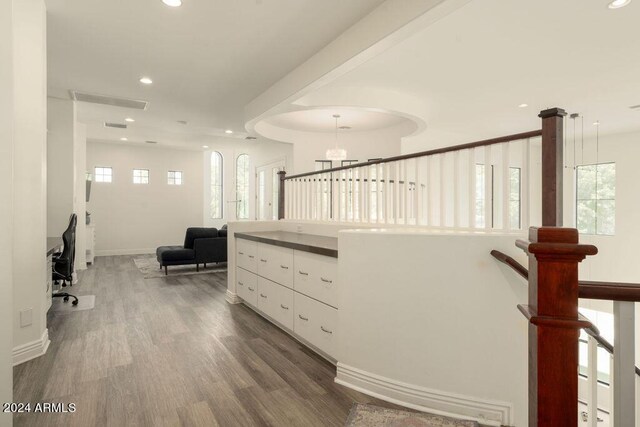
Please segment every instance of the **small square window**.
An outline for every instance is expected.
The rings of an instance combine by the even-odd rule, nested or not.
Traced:
[[[112,168],[110,167],[95,167],[95,181],[98,182],[111,183],[112,181],[113,174],[112,173]]]
[[[602,163],[604,164],[581,165],[576,167],[576,223],[579,233],[601,235],[615,235],[615,191],[616,169],[615,163]]]
[[[183,181],[183,175],[182,171],[168,171],[168,185],[182,185]]]
[[[133,183],[136,184],[148,184],[149,182],[149,170],[145,169],[134,169],[133,172]]]

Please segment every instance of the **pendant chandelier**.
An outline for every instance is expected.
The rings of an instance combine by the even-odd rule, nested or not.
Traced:
[[[347,151],[344,149],[338,147],[338,120],[340,117],[339,113],[332,116],[335,120],[335,148],[331,148],[326,151],[326,159],[332,161],[341,161],[347,159]]]

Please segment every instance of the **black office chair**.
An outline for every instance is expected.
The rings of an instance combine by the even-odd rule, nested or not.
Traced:
[[[53,260],[52,278],[55,282],[62,281],[62,285],[65,286],[67,281],[72,285],[74,267],[75,251],[75,243],[77,219],[77,215],[72,213],[68,227],[62,235],[63,243],[63,251],[59,254],[54,255]],[[78,305],[78,297],[65,292],[58,292],[52,296],[62,298],[66,303],[70,297],[74,298],[73,305]]]

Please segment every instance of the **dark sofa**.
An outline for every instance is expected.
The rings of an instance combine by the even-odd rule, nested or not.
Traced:
[[[227,232],[226,225],[221,229],[192,227],[187,229],[184,244],[183,246],[162,246],[157,248],[156,253],[160,268],[164,267],[166,275],[168,273],[168,266],[185,265],[195,264],[198,272],[200,264],[203,264],[205,269],[207,263],[214,263],[227,262]]]

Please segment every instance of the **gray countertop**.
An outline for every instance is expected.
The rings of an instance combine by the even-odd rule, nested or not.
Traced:
[[[338,258],[338,239],[333,237],[281,231],[268,231],[266,232],[236,232],[235,237],[274,245],[318,254]]]

